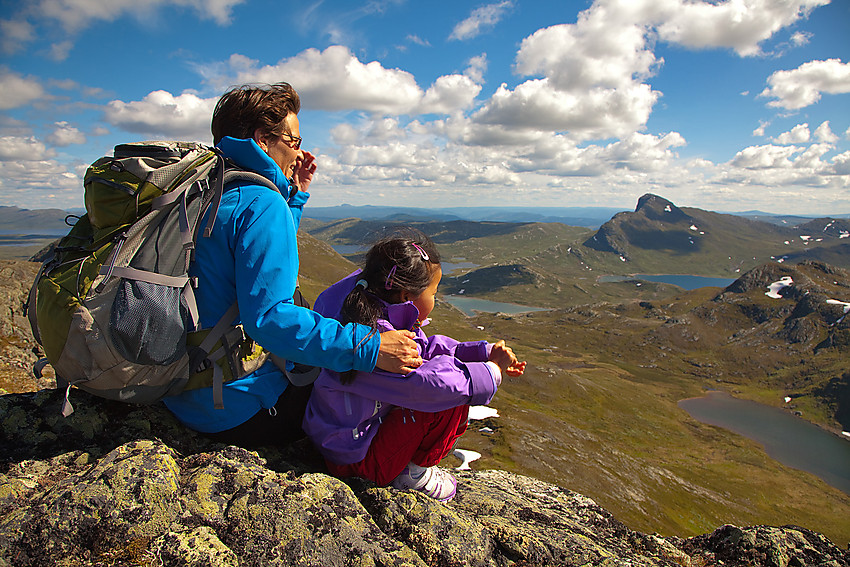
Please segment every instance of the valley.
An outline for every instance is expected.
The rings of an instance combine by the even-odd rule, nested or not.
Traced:
[[[656,196],[644,196],[634,212],[619,213],[596,229],[557,223],[450,220],[424,221],[304,219],[300,236],[301,286],[311,303],[326,286],[354,270],[357,254],[339,255],[332,246],[363,246],[394,224],[413,225],[435,238],[444,260],[467,266],[445,276],[439,293],[470,296],[548,309],[524,314],[481,313],[468,318],[445,301],[440,301],[425,332],[447,334],[462,340],[504,338],[529,365],[524,377],[505,380],[493,403],[501,416],[474,423],[459,445],[484,455],[472,468],[499,468],[539,478],[589,496],[635,530],[683,537],[712,530],[719,525],[795,524],[819,531],[843,547],[850,541],[850,496],[810,474],[782,465],[768,456],[758,444],[726,430],[697,422],[676,404],[711,389],[801,413],[801,417],[835,433],[850,429],[850,318],[844,318],[842,302],[850,302],[850,256],[847,219],[809,220],[797,227],[684,208]],[[29,287],[25,281],[7,295],[12,319],[4,324],[2,388],[12,393],[45,386],[20,377],[35,358],[25,324],[13,300]],[[629,275],[662,273],[736,278],[728,288],[707,287],[686,291],[674,285],[632,280]],[[36,263],[4,264],[17,279],[35,271]],[[789,277],[795,282],[775,297],[765,295],[770,285]],[[605,275],[627,276],[622,282],[599,281]]]
[[[472,264],[443,278],[440,291],[550,309],[546,311],[514,315],[483,313],[459,320],[457,310],[442,301],[427,332],[466,338],[504,338],[530,362],[527,375],[504,384],[494,402],[502,417],[486,422],[495,434],[467,432],[468,447],[486,455],[478,465],[518,471],[589,494],[637,529],[672,534],[696,533],[717,522],[767,523],[790,522],[813,527],[845,543],[850,537],[850,496],[811,475],[782,465],[767,456],[759,445],[729,431],[697,422],[677,406],[677,401],[715,389],[794,412],[834,433],[850,429],[850,374],[846,365],[850,328],[839,307],[825,300],[850,301],[849,259],[846,221],[810,221],[800,229],[677,207],[661,198],[645,200],[635,213],[622,213],[598,230],[549,223],[479,224],[408,222],[435,238],[445,261]],[[308,232],[335,245],[363,246],[394,223],[348,219],[309,227]],[[637,273],[687,274],[742,279],[728,289],[706,287],[687,292],[674,285],[631,280],[604,282],[598,276]],[[801,283],[796,296],[776,300],[765,295],[770,284],[785,277]],[[694,232],[703,239],[699,246],[690,243]],[[819,262],[828,256],[834,264]]]

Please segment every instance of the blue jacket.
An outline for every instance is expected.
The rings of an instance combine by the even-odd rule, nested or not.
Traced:
[[[352,382],[343,385],[338,372],[323,370],[314,384],[303,422],[304,430],[325,458],[337,464],[351,464],[363,460],[384,416],[397,407],[426,412],[436,412],[463,405],[487,405],[496,392],[496,382],[487,362],[492,347],[486,341],[460,342],[442,335],[427,336],[415,324],[420,313],[411,302],[386,305],[386,319],[379,319],[378,327],[381,332],[393,329],[413,330],[424,364],[404,377],[378,370],[357,372]],[[322,293],[314,307],[326,316],[338,316],[343,300],[354,287],[359,276],[359,270]]]
[[[282,193],[245,181],[237,181],[225,191],[210,238],[198,238],[195,260],[189,274],[197,278],[196,297],[202,329],[212,327],[233,303],[238,300],[239,318],[247,334],[266,349],[287,360],[344,371],[351,369],[371,371],[377,360],[380,338],[375,335],[364,341],[371,329],[361,325],[342,325],[335,320],[322,317],[316,312],[296,306],[292,303],[299,267],[296,233],[308,194],[299,191],[286,203],[290,185],[281,169],[252,139],[237,139],[224,137],[218,145],[224,154],[242,168],[258,173],[274,182]],[[273,363],[269,362],[257,371],[243,378],[224,384],[224,410],[214,410],[211,388],[190,390],[164,400],[167,407],[187,426],[201,432],[219,432],[238,426],[264,408],[271,408],[288,385],[287,379]]]

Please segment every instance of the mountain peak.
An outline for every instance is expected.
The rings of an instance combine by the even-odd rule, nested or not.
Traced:
[[[670,222],[675,222],[689,218],[685,213],[670,201],[657,195],[647,193],[639,199],[634,213],[641,213],[648,218]]]

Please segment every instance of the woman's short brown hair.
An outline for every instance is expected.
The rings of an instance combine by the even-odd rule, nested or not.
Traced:
[[[253,137],[255,130],[260,129],[264,134],[276,136],[289,133],[284,121],[290,113],[297,114],[300,109],[300,100],[298,94],[290,84],[283,82],[270,85],[244,85],[231,89],[220,98],[213,113],[211,129],[215,145],[225,136],[244,139]]]

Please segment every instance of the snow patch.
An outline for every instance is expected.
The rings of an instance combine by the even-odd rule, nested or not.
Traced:
[[[781,299],[780,291],[785,288],[791,286],[793,283],[793,279],[789,276],[783,276],[779,281],[771,283],[768,287],[768,292],[764,293],[769,297],[777,299]]]
[[[664,211],[667,212],[672,212],[672,209],[670,205],[666,205]]]
[[[470,406],[468,414],[468,420],[481,420],[493,417],[494,418],[500,417],[497,409],[487,406]]]
[[[463,462],[455,469],[458,470],[471,470],[470,463],[480,458],[481,454],[475,451],[460,449],[454,449],[452,454]]]

